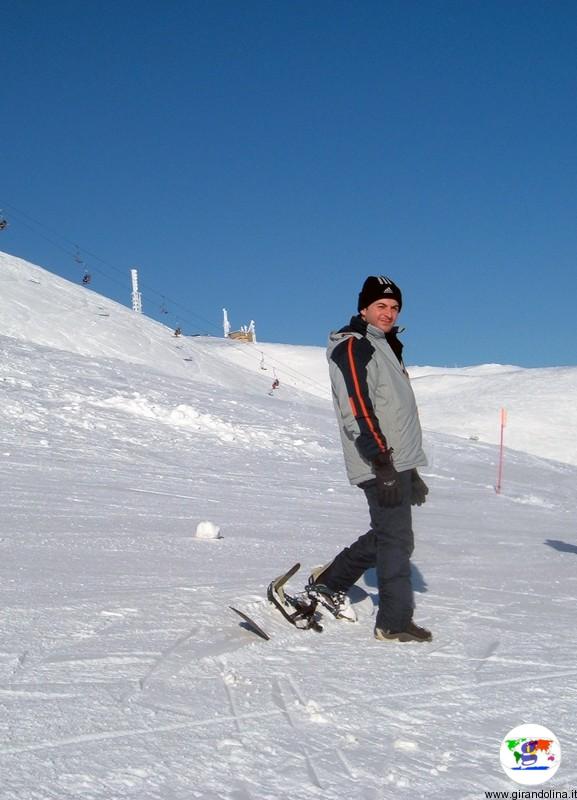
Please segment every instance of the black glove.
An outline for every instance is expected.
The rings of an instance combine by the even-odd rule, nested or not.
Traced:
[[[411,505],[415,505],[420,506],[426,502],[426,497],[429,493],[429,489],[419,475],[416,468],[411,471]]]
[[[399,505],[402,500],[402,489],[399,474],[394,467],[391,457],[391,449],[379,454],[374,460],[372,465],[375,472],[379,504],[385,507],[393,507]]]

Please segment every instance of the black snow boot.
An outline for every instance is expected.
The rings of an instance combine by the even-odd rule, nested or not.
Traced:
[[[428,630],[415,624],[412,620],[403,631],[388,631],[375,626],[374,634],[376,639],[383,641],[416,642],[428,642],[432,641],[432,633]]]

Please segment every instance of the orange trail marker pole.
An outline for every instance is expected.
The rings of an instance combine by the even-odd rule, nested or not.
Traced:
[[[501,407],[500,418],[500,449],[499,456],[498,475],[497,484],[495,488],[497,494],[501,493],[503,467],[504,453],[504,429],[507,423],[507,410]]]

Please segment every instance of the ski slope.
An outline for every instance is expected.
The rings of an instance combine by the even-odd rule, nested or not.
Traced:
[[[431,490],[427,504],[414,512],[416,621],[434,630],[432,645],[393,645],[372,639],[376,589],[372,571],[350,594],[361,618],[355,626],[328,620],[322,634],[294,630],[273,615],[262,596],[268,580],[300,560],[302,578],[368,527],[364,496],[346,483],[321,348],[269,344],[245,345],[215,338],[174,336],[172,330],[12,256],[0,253],[0,597],[0,769],[3,800],[201,800],[482,798],[485,791],[516,790],[499,765],[499,746],[507,731],[525,721],[551,728],[561,740],[563,763],[547,788],[577,788],[576,666],[577,532],[575,505],[577,478],[577,367],[529,370],[494,364],[464,369],[412,367],[430,464],[422,473]],[[495,495],[499,408],[509,411],[503,493]],[[272,637],[267,643],[245,629],[228,605],[249,612]],[[220,526],[221,540],[194,538],[201,520]],[[280,388],[269,396],[273,373],[279,376]]]

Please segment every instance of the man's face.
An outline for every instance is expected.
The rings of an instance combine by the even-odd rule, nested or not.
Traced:
[[[399,305],[397,301],[392,299],[379,299],[371,304],[366,308],[361,310],[360,315],[367,323],[376,327],[386,333],[390,332],[394,326],[399,313]]]

